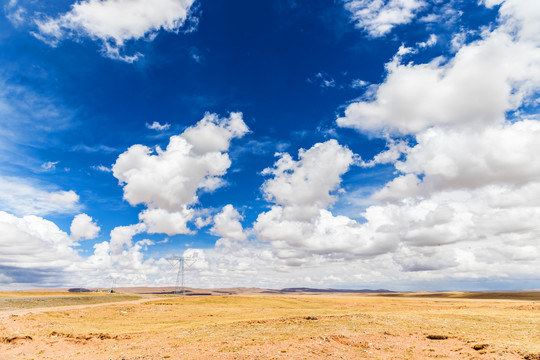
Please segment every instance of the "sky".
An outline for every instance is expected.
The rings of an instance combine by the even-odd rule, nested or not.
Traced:
[[[268,288],[299,287],[410,290],[511,290],[540,288],[540,101],[540,2],[525,0],[258,0],[61,0],[49,3],[31,0],[0,0],[0,289],[10,290],[43,287],[108,287],[115,278],[117,286],[174,286],[176,274],[170,256],[192,257],[196,260],[186,273],[186,286],[209,288],[242,286]]]

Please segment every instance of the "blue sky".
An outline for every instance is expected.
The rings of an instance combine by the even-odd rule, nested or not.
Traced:
[[[109,0],[59,1],[52,4],[23,0],[3,1],[0,34],[0,287],[7,288],[50,286],[107,286],[110,275],[118,277],[118,285],[172,285],[175,276],[166,258],[173,253],[199,257],[190,274],[190,286],[315,287],[417,289],[509,289],[538,288],[539,227],[534,221],[540,214],[540,168],[535,164],[540,151],[535,134],[540,131],[537,114],[540,56],[538,30],[540,7],[523,0],[448,1],[411,0],[273,1]]]

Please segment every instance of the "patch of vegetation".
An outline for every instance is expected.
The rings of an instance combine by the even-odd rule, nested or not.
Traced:
[[[0,337],[0,343],[10,343],[14,342],[18,340],[32,340],[32,337],[30,336],[14,336],[12,337]]]
[[[0,299],[0,311],[26,309],[30,309],[51,307],[75,305],[89,305],[94,304],[114,302],[136,300],[141,298],[140,296],[126,295],[94,295],[92,296],[75,296],[47,297],[35,297],[13,298],[8,298]]]
[[[444,335],[427,335],[426,338],[432,340],[444,340],[448,339],[448,336]]]
[[[488,347],[490,345],[488,344],[476,344],[472,346],[473,349],[477,351],[479,351],[484,349]]]

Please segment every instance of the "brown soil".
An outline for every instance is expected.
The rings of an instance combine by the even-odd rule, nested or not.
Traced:
[[[470,344],[454,338],[438,341],[429,340],[424,336],[400,334],[400,335],[324,334],[320,336],[278,341],[256,342],[246,345],[244,341],[236,341],[234,334],[220,342],[201,342],[196,345],[187,345],[174,338],[154,338],[143,335],[119,336],[112,336],[108,334],[65,334],[51,333],[50,336],[32,339],[20,337],[0,347],[2,351],[2,359],[8,360],[15,359],[119,359],[131,360],[140,359],[435,359],[536,359],[494,346],[492,350],[476,350]]]
[[[425,359],[517,359],[540,360],[540,353],[530,347],[513,346],[518,340],[505,342],[497,337],[498,314],[519,314],[527,310],[531,328],[517,326],[511,330],[517,333],[537,331],[538,315],[535,303],[479,302],[475,300],[449,302],[403,299],[386,300],[370,297],[266,296],[248,296],[250,297],[150,298],[111,304],[96,304],[0,312],[0,356],[1,360],[60,359],[124,360],[161,359]],[[475,322],[492,331],[465,333]],[[454,312],[468,316],[452,320],[449,314]],[[493,319],[482,314],[488,313],[493,309]]]

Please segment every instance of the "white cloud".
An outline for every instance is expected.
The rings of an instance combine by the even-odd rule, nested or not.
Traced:
[[[373,167],[379,164],[387,164],[394,163],[405,153],[410,149],[406,143],[402,141],[396,141],[389,139],[388,149],[376,155],[372,160],[368,161],[361,161],[360,166],[365,167]]]
[[[0,177],[0,204],[2,209],[20,215],[44,215],[52,213],[69,213],[77,211],[80,207],[79,200],[79,196],[73,191],[50,191],[43,186],[38,184],[34,184],[20,178],[10,177]]]
[[[417,135],[417,145],[409,149],[405,160],[396,163],[396,168],[407,176],[423,176],[421,187],[415,188],[418,195],[428,192],[448,189],[475,188],[491,184],[515,185],[519,186],[540,179],[540,166],[536,160],[540,157],[540,145],[538,141],[540,134],[540,122],[533,120],[523,120],[512,123],[507,123],[503,125],[487,127],[479,131],[471,131],[467,132],[434,128]],[[391,193],[395,191],[390,185],[387,192]]]
[[[18,0],[10,0],[4,7],[4,11],[8,20],[16,27],[20,26],[26,22],[26,16],[27,14],[26,9],[18,5]]]
[[[72,147],[70,151],[78,151],[88,153],[111,153],[119,151],[115,148],[106,145],[100,144],[89,146],[85,144],[79,144]]]
[[[318,213],[319,209],[325,208],[333,203],[335,199],[331,192],[337,190],[341,179],[341,175],[347,171],[354,159],[354,154],[347,148],[342,146],[335,140],[330,140],[324,143],[317,143],[309,150],[300,149],[297,162],[288,153],[278,153],[279,158],[272,168],[268,168],[263,171],[263,175],[272,175],[273,177],[265,181],[262,187],[265,197],[269,201],[283,207],[289,218],[296,219],[309,219]]]
[[[540,123],[535,115],[524,115],[523,105],[534,104],[540,87],[540,38],[537,33],[540,6],[517,0],[506,0],[501,7],[498,27],[483,32],[481,39],[468,44],[462,43],[452,59],[435,59],[426,64],[400,63],[406,52],[403,47],[387,66],[388,76],[378,87],[373,100],[356,102],[348,106],[344,117],[338,119],[338,124],[383,137],[395,134],[413,134],[416,145],[408,146],[394,139],[394,144],[371,161],[360,163],[365,166],[391,162],[395,164],[399,175],[372,196],[378,204],[367,207],[357,238],[360,246],[376,235],[377,262],[388,261],[398,278],[424,282],[451,277],[456,280],[520,278],[531,279],[540,253],[539,228],[534,222],[540,212],[540,169],[536,166],[540,151],[538,144]],[[517,110],[511,121],[507,119],[507,112]],[[391,276],[389,272],[381,272],[382,277]]]
[[[71,247],[73,242],[66,233],[62,231],[53,223],[42,218],[33,215],[20,218],[6,212],[0,211],[0,226],[2,235],[0,238],[0,245],[2,249],[0,252],[0,263],[5,266],[32,267],[40,268],[65,267],[70,266],[73,260],[77,259],[77,254]]]
[[[355,159],[354,154],[348,149],[340,145],[334,139],[323,143],[315,144],[310,150],[299,150],[299,158],[296,162],[289,154],[280,154],[273,168],[266,169],[263,174],[274,176],[265,182],[262,187],[266,199],[276,204],[268,211],[259,215],[253,227],[259,239],[270,242],[275,250],[277,258],[286,259],[288,265],[299,265],[307,261],[307,254],[331,255],[338,252],[342,257],[351,254],[366,256],[384,252],[388,245],[376,232],[368,230],[375,224],[362,225],[345,216],[335,216],[327,209],[335,200],[334,191],[338,190],[342,175],[346,172]]]
[[[187,227],[187,223],[192,220],[194,214],[194,210],[183,207],[180,211],[170,212],[164,209],[157,208],[153,208],[145,210],[139,214],[139,220],[148,226],[147,233],[164,233],[169,235],[180,234],[189,234],[193,232]]]
[[[539,89],[540,79],[540,37],[536,38],[533,33],[537,28],[531,14],[524,16],[529,6],[519,1],[507,1],[501,10],[506,9],[501,19],[503,23],[494,31],[485,33],[482,39],[463,46],[451,60],[437,58],[426,64],[401,64],[402,52],[397,54],[393,61],[387,64],[388,75],[384,83],[380,84],[375,94],[374,100],[355,102],[348,106],[343,117],[337,119],[337,125],[375,134],[388,133],[414,134],[433,126],[442,126],[481,127],[492,124],[502,124],[505,120],[505,113],[520,107]],[[530,13],[536,14],[540,12],[535,5],[530,7]],[[510,19],[505,16],[509,13],[521,15]]]
[[[112,169],[103,165],[99,164],[101,165],[93,166],[92,165],[92,169],[103,172],[112,172]]]
[[[500,19],[500,26],[501,30],[506,32],[515,36],[517,41],[524,42],[530,42],[538,44],[540,41],[540,26],[538,19],[540,16],[540,4],[537,2],[532,2],[525,0],[508,0],[504,1],[500,0],[486,0],[485,2],[488,7],[492,7],[497,5],[502,4],[499,9]]]
[[[86,36],[93,40],[101,41],[104,55],[111,58],[131,62],[136,61],[141,54],[129,55],[120,54],[127,41],[154,37],[161,30],[177,33],[187,19],[193,0],[84,0],[74,4],[70,11],[55,18],[48,17],[36,20],[38,28],[37,37],[53,45],[68,37],[77,36]]]
[[[380,37],[386,35],[396,26],[409,23],[415,17],[417,12],[426,4],[424,0],[345,0],[345,7],[351,14],[352,19],[356,22],[356,27],[363,29],[372,37]]]
[[[362,88],[363,88],[369,85],[370,84],[366,81],[359,79],[355,79],[351,81],[350,87],[355,89]]]
[[[52,162],[49,161],[42,164],[41,167],[44,171],[51,171],[55,170],[56,166],[59,162],[60,161]]]
[[[374,194],[372,202],[361,215],[363,222],[331,214],[325,196],[310,196],[313,189],[329,189],[323,185],[310,183],[298,164],[287,153],[266,173],[274,176],[262,188],[267,200],[275,204],[270,210],[259,215],[253,227],[257,238],[270,244],[273,261],[286,266],[318,264],[317,274],[355,283],[346,273],[366,283],[377,277],[376,286],[384,283],[433,284],[453,283],[465,286],[463,280],[478,281],[477,286],[490,281],[503,282],[518,278],[534,283],[540,249],[539,228],[535,221],[540,213],[540,171],[536,166],[540,153],[538,142],[540,123],[534,115],[528,117],[517,111],[510,122],[506,117],[508,110],[520,110],[523,105],[534,104],[540,84],[538,43],[533,30],[538,22],[521,13],[530,6],[524,2],[507,0],[502,7],[499,27],[483,33],[481,40],[462,46],[453,59],[436,59],[426,64],[401,64],[402,57],[415,51],[402,46],[388,68],[388,77],[377,89],[373,101],[356,102],[348,108],[344,118],[338,120],[339,124],[387,138],[389,148],[368,161],[357,161],[358,165],[366,167],[394,163],[399,175]],[[320,172],[333,174],[334,158],[318,159]],[[412,134],[411,146],[392,134]],[[287,211],[297,206],[303,209],[304,218]],[[333,260],[346,260],[340,264],[348,269],[340,273],[337,265],[330,265]],[[303,270],[301,266],[293,278],[298,279]],[[304,196],[312,201],[301,202]]]
[[[247,236],[240,221],[244,219],[230,203],[222,208],[222,211],[213,217],[214,224],[210,231],[213,234],[222,238],[218,242],[218,246],[231,246],[233,242],[244,242],[247,238]]]
[[[160,131],[168,130],[170,128],[170,124],[167,123],[163,124],[158,123],[160,122],[155,121],[151,124],[146,123],[145,126],[149,129]]]
[[[434,46],[437,42],[438,38],[437,35],[433,34],[431,34],[429,38],[424,42],[417,43],[420,48],[426,48]]]
[[[82,213],[75,216],[70,227],[71,238],[76,241],[83,239],[94,239],[99,234],[100,228],[93,220],[92,218],[86,214]]]
[[[191,248],[185,250],[182,256],[186,257],[190,259],[187,265],[194,270],[201,270],[206,269],[210,266],[206,258],[206,254],[204,249],[197,249]]]
[[[320,87],[325,88],[332,88],[336,86],[336,84],[335,80],[331,77],[324,73],[319,72],[315,75],[313,79],[309,78],[308,77],[308,82],[313,83],[318,83]]]
[[[52,192],[47,195],[47,199],[53,203],[59,204],[68,207],[72,207],[79,202],[79,196],[72,190],[68,191],[62,191]]]
[[[162,232],[171,235],[177,233],[190,233],[185,223],[192,219],[193,213],[188,207],[198,202],[197,191],[214,191],[225,183],[222,179],[231,163],[227,152],[231,139],[243,136],[248,130],[240,113],[231,113],[230,118],[220,118],[214,114],[208,114],[194,126],[188,128],[180,135],[172,136],[166,150],[156,147],[155,153],[144,145],[135,145],[119,156],[113,167],[113,174],[124,187],[124,198],[132,205],[144,204],[149,208],[139,218],[147,224],[151,232]]]
[[[72,248],[73,242],[66,233],[62,231],[53,223],[37,216],[25,216],[20,218],[0,210],[0,268],[0,273],[4,272],[13,284],[23,284],[32,283],[38,286],[46,286],[64,284],[72,280],[68,276],[71,268],[81,260],[76,251]]]
[[[145,224],[135,224],[137,225],[122,226],[118,226],[113,229],[110,234],[110,240],[109,245],[110,251],[112,255],[120,255],[125,249],[129,249],[132,245],[132,240],[133,236],[142,232],[146,230]]]
[[[208,113],[194,126],[188,128],[182,133],[181,137],[189,142],[193,147],[195,153],[201,154],[228,151],[231,139],[241,137],[246,134],[249,130],[242,117],[242,113],[232,112],[227,120],[219,118],[217,114],[212,114]]]

